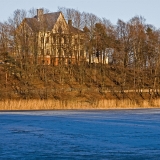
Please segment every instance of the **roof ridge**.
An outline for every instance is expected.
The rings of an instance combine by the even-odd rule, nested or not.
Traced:
[[[44,15],[57,13],[63,13],[60,11],[58,12],[53,12],[42,14]]]

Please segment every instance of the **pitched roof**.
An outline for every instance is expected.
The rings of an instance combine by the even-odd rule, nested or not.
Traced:
[[[33,31],[39,31],[40,27],[40,24],[36,18],[25,18],[25,21],[28,25]]]
[[[85,33],[81,30],[79,30],[79,29],[69,25],[69,27],[70,31],[74,33],[79,33],[77,32],[81,33]]]
[[[46,25],[42,27],[44,27],[49,31],[53,29],[53,27],[57,21],[58,17],[59,17],[61,12],[55,12],[51,13],[43,14],[44,25]],[[37,18],[37,16],[33,17],[36,19],[40,26],[40,23]]]
[[[43,24],[39,21],[38,20],[37,16],[35,16],[32,18],[25,18],[25,21],[28,25],[33,31],[40,31],[41,27],[46,27],[44,28],[48,31],[51,31],[52,30],[54,26],[57,21],[58,17],[60,16],[61,12],[55,12],[51,13],[43,14]],[[76,28],[71,25],[68,25],[71,32],[75,33],[82,32],[80,33],[84,32]]]
[[[40,20],[39,22],[37,16],[35,16],[32,18],[25,18],[25,21],[28,25],[33,31],[38,31],[42,28],[39,27],[42,27],[40,26],[45,27],[46,30],[49,31],[53,29],[53,27],[57,21],[58,18],[61,12],[53,12],[55,13],[51,13],[43,14],[43,20],[44,20],[43,22],[44,26],[42,26]]]

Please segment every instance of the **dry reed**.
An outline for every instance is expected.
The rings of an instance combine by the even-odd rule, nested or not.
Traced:
[[[91,103],[92,102],[82,101],[68,101],[50,100],[10,100],[0,101],[0,108],[1,112],[3,110],[64,110],[77,109],[81,110],[95,109],[129,109],[148,108],[159,108],[160,104],[160,99],[155,99],[150,102],[146,100],[141,101],[141,103],[136,103],[135,101],[127,100],[101,100]]]

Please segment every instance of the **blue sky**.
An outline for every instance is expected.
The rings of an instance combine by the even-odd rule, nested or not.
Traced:
[[[19,9],[24,9],[28,10],[32,8],[32,7],[36,8],[40,8],[43,7],[48,9],[53,12],[56,11],[58,7],[62,7],[78,9],[79,11],[83,11],[91,13],[93,13],[99,17],[101,18],[104,17],[109,20],[114,24],[116,24],[117,20],[120,19],[127,21],[136,15],[138,15],[142,16],[146,19],[146,23],[154,25],[156,28],[160,28],[160,0],[0,0],[0,21],[4,22],[3,21],[8,19],[8,17],[12,15],[14,10]]]

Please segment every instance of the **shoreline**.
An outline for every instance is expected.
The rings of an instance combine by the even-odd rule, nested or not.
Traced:
[[[63,110],[122,110],[129,109],[127,110],[134,109],[159,109],[160,107],[160,99],[155,99],[151,101],[146,100],[142,100],[139,102],[138,103],[134,101],[126,99],[127,100],[106,100],[106,99],[94,101],[94,102],[83,101],[73,100],[67,100],[63,101],[57,100],[50,100],[52,99],[46,100],[35,100],[37,99],[29,100],[25,100],[19,99],[21,100],[8,100],[0,101],[0,112],[5,111],[36,111]]]
[[[72,112],[70,111],[77,112],[87,112],[94,111],[92,112],[105,111],[124,111],[122,110],[129,111],[134,111],[132,110],[137,111],[135,110],[139,111],[148,110],[156,110],[160,109],[160,108],[138,108],[130,109],[124,108],[126,109],[82,109],[84,110],[80,109],[67,109],[61,110],[63,109],[56,110],[52,109],[54,110],[0,110],[0,115],[4,113],[14,113],[12,114],[16,113],[20,113],[35,112],[46,112],[55,111],[59,112],[57,111],[61,112],[59,111],[66,112]]]

